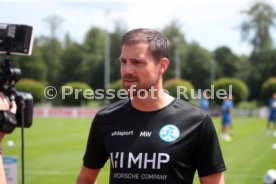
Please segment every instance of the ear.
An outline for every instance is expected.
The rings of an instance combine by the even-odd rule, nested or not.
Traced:
[[[169,59],[167,58],[162,58],[160,62],[160,70],[162,75],[165,73],[169,65]]]

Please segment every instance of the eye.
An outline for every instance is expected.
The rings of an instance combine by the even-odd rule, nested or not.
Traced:
[[[120,59],[119,60],[121,64],[126,64],[127,60],[122,58]]]
[[[138,65],[144,63],[142,61],[138,60],[132,60],[132,62],[134,65]]]

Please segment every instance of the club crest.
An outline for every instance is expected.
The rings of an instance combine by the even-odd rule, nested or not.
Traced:
[[[166,142],[172,142],[176,140],[180,135],[180,131],[179,130],[176,126],[172,124],[170,124],[163,126],[160,130],[159,135],[161,139],[162,140]]]

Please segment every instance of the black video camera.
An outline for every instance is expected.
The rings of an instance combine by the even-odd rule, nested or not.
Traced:
[[[15,86],[16,82],[20,80],[21,74],[21,70],[17,68],[12,68],[11,55],[31,55],[32,50],[33,38],[33,28],[27,25],[7,24],[0,23],[0,53],[6,54],[6,58],[1,62],[0,66],[1,70],[0,75],[0,91],[10,100],[15,100],[17,107],[16,115],[8,111],[0,110],[0,131],[7,133],[11,133],[15,127],[29,127],[32,125],[33,113],[33,96],[29,93],[16,91]]]

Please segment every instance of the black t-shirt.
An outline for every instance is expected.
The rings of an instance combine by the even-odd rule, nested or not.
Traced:
[[[208,114],[199,108],[192,105],[182,100],[176,99],[167,106],[159,110],[150,112],[145,112],[139,111],[133,108],[129,100],[120,101],[104,108],[98,112],[93,121],[89,136],[85,155],[84,156],[84,166],[94,169],[102,168],[108,159],[110,159],[110,184],[151,184],[149,183],[157,184],[161,183],[174,184],[192,184],[196,169],[200,177],[223,171],[226,169],[215,129],[212,121]]]

